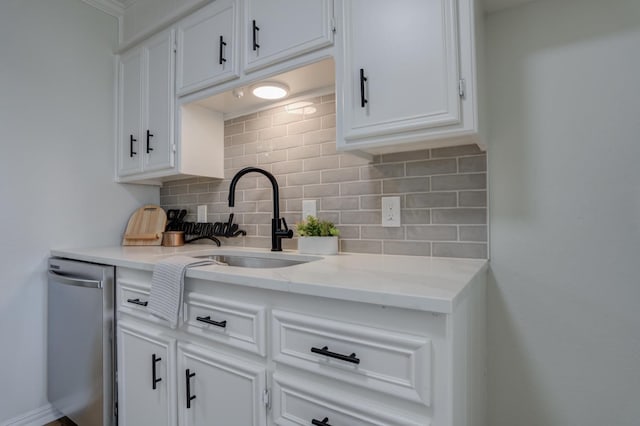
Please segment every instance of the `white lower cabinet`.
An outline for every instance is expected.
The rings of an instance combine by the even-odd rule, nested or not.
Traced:
[[[486,364],[484,284],[472,285],[450,313],[445,314],[269,290],[186,277],[183,313],[178,328],[172,330],[148,313],[144,305],[151,285],[151,272],[120,268],[117,272],[118,352],[120,425],[239,426],[362,426],[366,425],[439,426],[484,426],[484,368]]]
[[[209,348],[179,343],[178,348],[178,402],[179,424],[186,426],[266,426],[266,407],[263,401],[263,394],[266,388],[266,367],[214,352]]]
[[[176,339],[165,335],[167,331],[146,324],[124,321],[118,327],[118,346],[119,424],[135,426],[146,425],[219,426],[267,426],[267,417],[265,399],[267,374],[265,366],[219,353],[209,347],[180,342],[176,344]]]
[[[163,336],[162,331],[145,325],[137,325],[122,322],[118,326],[118,414],[120,426],[138,426],[143,425],[166,426],[176,425],[175,406],[175,359],[176,343],[175,339]]]

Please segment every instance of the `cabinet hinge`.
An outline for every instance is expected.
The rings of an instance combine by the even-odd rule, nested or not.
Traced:
[[[174,40],[173,45],[173,51],[174,53],[177,52],[177,41]]]
[[[459,96],[462,98],[466,97],[465,96],[466,84],[464,79],[460,79],[459,82]]]
[[[331,29],[334,35],[336,32],[336,27],[335,18],[332,17],[330,21]]]
[[[270,390],[268,389],[264,389],[262,397],[264,405],[268,411],[271,407],[271,399]]]
[[[172,144],[172,152],[175,153],[177,152],[177,148],[176,144]]]

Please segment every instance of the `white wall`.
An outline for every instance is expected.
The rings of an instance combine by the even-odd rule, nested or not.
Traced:
[[[637,426],[640,422],[640,2],[636,0],[560,0],[535,2],[487,17],[488,64],[491,128],[489,164],[490,178],[490,228],[492,276],[489,297],[489,424],[493,426]]]
[[[49,249],[53,247],[118,245],[130,213],[141,204],[160,201],[158,188],[119,185],[113,182],[114,158],[114,99],[115,63],[112,53],[117,43],[117,20],[78,0],[1,0],[0,5],[0,223],[0,380],[0,424],[46,405],[46,352],[45,341],[46,289],[45,267]]]

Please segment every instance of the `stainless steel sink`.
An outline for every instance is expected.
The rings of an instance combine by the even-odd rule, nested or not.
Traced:
[[[204,259],[209,259],[214,261],[218,265],[251,268],[282,268],[307,263],[321,258],[319,257],[308,257],[296,259],[286,258],[243,256],[245,255],[201,255],[193,257]]]

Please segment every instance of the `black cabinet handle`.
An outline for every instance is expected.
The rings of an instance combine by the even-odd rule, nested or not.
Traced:
[[[321,349],[313,347],[311,348],[311,352],[327,356],[328,357],[335,358],[344,361],[356,364],[360,364],[360,359],[356,357],[355,352],[350,355],[345,355],[329,351],[327,346],[322,347]]]
[[[365,97],[365,83],[367,79],[364,74],[364,69],[360,68],[360,79],[361,99],[361,107],[364,108],[368,102],[368,101]]]
[[[197,397],[195,395],[191,395],[190,380],[190,379],[196,375],[195,373],[190,373],[190,369],[186,369],[186,408],[189,409],[191,408],[191,401]]]
[[[142,306],[146,306],[148,305],[148,301],[140,301],[139,297],[135,299],[127,299],[127,302],[130,303]]]
[[[200,316],[196,317],[196,320],[202,322],[216,326],[224,328],[226,328],[226,325],[227,321],[225,320],[218,322],[213,320],[212,321],[210,316],[205,317],[201,317]]]
[[[311,424],[315,426],[331,426],[328,422],[328,417],[326,417],[321,421],[314,419],[312,419]]]
[[[154,136],[153,133],[152,135],[148,129],[146,132],[146,150],[147,154],[151,152],[149,151],[153,151],[153,148],[150,147],[150,138]]]
[[[152,354],[152,389],[155,390],[156,388],[156,384],[162,380],[161,378],[157,378],[156,375],[156,365],[160,360],[161,362],[162,358],[156,356],[156,354]]]
[[[138,141],[132,136],[134,135],[130,135],[130,157],[132,157],[135,155],[137,155],[137,152],[134,152],[133,149],[133,143]]]
[[[257,21],[253,20],[253,51],[256,51],[260,46],[257,42],[257,32],[261,30],[259,29],[261,28],[257,27],[256,22]]]
[[[224,46],[228,45],[227,44],[223,39],[223,38],[222,34],[219,39],[219,64],[221,65],[225,62],[227,61],[225,57],[224,59]]]

